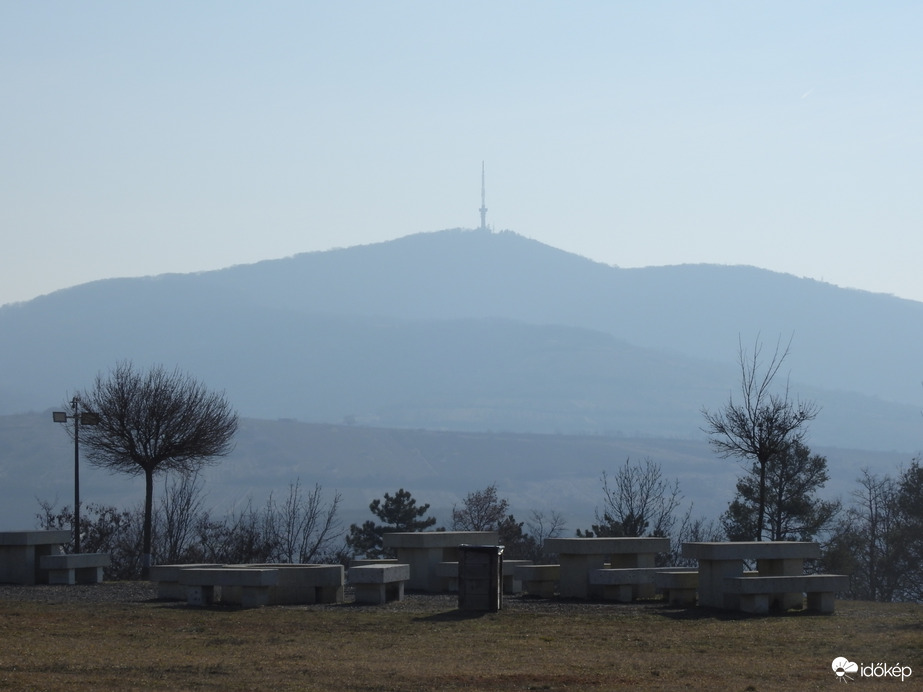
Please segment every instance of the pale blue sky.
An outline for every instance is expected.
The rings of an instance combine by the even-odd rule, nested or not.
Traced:
[[[99,278],[204,270],[479,223],[481,160],[487,161],[488,223],[600,261],[625,267],[700,262],[752,265],[923,301],[923,194],[923,4],[915,2],[432,2],[0,2],[0,230],[0,305]]]

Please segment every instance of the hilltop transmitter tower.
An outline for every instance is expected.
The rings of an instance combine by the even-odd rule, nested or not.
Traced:
[[[485,172],[484,163],[482,160],[482,188],[481,193],[482,203],[479,210],[480,214],[480,230],[488,230],[486,223],[486,215],[487,211],[485,189]]]

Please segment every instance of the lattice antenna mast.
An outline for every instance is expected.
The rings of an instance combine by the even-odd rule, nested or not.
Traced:
[[[482,202],[480,209],[480,217],[481,221],[480,226],[480,230],[487,230],[486,219],[487,208],[486,205],[485,180],[485,172],[484,163],[482,160],[482,188],[481,192]]]

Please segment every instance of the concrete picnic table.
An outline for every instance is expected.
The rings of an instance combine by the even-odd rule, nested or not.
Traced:
[[[742,541],[738,542],[687,542],[682,545],[682,557],[698,559],[698,601],[700,605],[735,610],[739,608],[739,595],[726,591],[724,578],[744,577],[744,561],[755,561],[758,576],[798,576],[804,573],[804,559],[818,559],[821,555],[819,543],[814,542],[792,541]],[[801,593],[785,596],[785,608],[796,607],[802,600]]]
[[[608,561],[611,568],[654,568],[657,553],[670,551],[670,539],[663,537],[597,537],[587,538],[575,537],[573,538],[547,538],[544,543],[545,552],[557,554],[560,567],[559,592],[562,597],[587,598],[589,594],[588,574],[591,570],[602,569]]]
[[[426,532],[392,532],[383,534],[383,547],[396,550],[398,563],[410,565],[410,577],[407,582],[407,588],[435,593],[443,591],[444,578],[437,574],[437,565],[442,562],[457,562],[459,545],[498,545],[499,538],[497,531],[428,531]]]
[[[40,566],[41,557],[58,553],[61,545],[71,540],[71,530],[25,530],[21,531],[0,531],[0,583],[8,583],[30,585],[47,582],[47,570],[42,570]]]

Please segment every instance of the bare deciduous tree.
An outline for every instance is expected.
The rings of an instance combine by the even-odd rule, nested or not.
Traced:
[[[334,558],[337,551],[332,544],[342,535],[336,515],[340,502],[339,492],[327,501],[320,485],[306,493],[297,480],[289,485],[289,495],[284,503],[277,503],[270,497],[262,507],[255,507],[250,497],[238,509],[222,516],[215,516],[211,510],[204,509],[204,494],[196,473],[169,478],[154,512],[152,524],[152,545],[155,554],[172,563],[217,563],[314,562]],[[87,506],[87,521],[83,526],[85,545],[96,552],[108,552],[113,562],[106,571],[108,579],[137,579],[143,571],[140,560],[143,530],[144,507],[140,504],[127,511],[91,504]],[[70,506],[58,511],[52,502],[40,501],[39,525],[49,530],[71,525],[73,514]],[[65,547],[72,553],[73,544]]]
[[[310,492],[304,492],[299,479],[289,485],[289,494],[281,504],[276,504],[271,497],[267,503],[267,513],[273,520],[276,539],[276,553],[273,561],[292,563],[309,563],[318,555],[324,554],[333,542],[342,535],[341,525],[336,516],[341,499],[341,494],[335,492],[329,503],[324,500],[322,488],[318,483]]]
[[[509,512],[509,501],[499,496],[496,485],[492,484],[484,489],[468,493],[460,505],[454,505],[452,513],[453,521],[452,526],[453,530],[473,531],[497,531],[500,543],[505,549],[504,555],[509,559],[537,559],[541,554],[544,539],[558,534],[563,526],[563,518],[553,511],[549,517],[538,511],[532,511],[528,534],[523,529],[527,522],[517,522],[514,515]]]
[[[199,472],[196,470],[187,474],[180,474],[179,478],[167,479],[160,503],[159,511],[155,514],[153,522],[153,540],[157,547],[157,553],[163,561],[169,564],[186,562],[192,545],[195,541],[195,530],[197,519],[203,511],[204,498]]]
[[[563,515],[556,511],[552,510],[546,514],[543,510],[532,510],[529,518],[526,522],[529,533],[540,547],[546,538],[555,538],[560,536],[566,528],[566,522]]]
[[[673,529],[675,518],[674,514],[682,499],[677,479],[671,484],[663,476],[660,466],[649,458],[645,458],[643,465],[633,464],[627,458],[623,467],[619,468],[612,478],[604,471],[601,478],[604,496],[604,505],[602,516],[597,509],[596,518],[598,523],[586,535],[637,536],[669,536]]]
[[[830,541],[824,546],[822,565],[825,571],[850,574],[849,596],[856,599],[888,602],[901,599],[903,577],[906,571],[902,562],[902,529],[898,507],[898,485],[890,476],[873,474],[868,468],[863,468],[858,483],[859,487],[852,492],[853,503],[843,515]]]
[[[731,393],[725,407],[717,411],[702,410],[706,424],[703,429],[710,437],[710,443],[723,458],[733,457],[755,461],[758,469],[759,483],[756,538],[762,541],[766,512],[766,474],[768,462],[793,442],[801,442],[806,432],[806,425],[816,417],[818,409],[814,403],[791,400],[787,381],[782,391],[774,390],[774,382],[789,352],[789,346],[781,350],[779,341],[766,366],[761,362],[762,344],[757,340],[751,358],[740,343],[738,354],[741,375],[740,390],[741,398],[738,402]]]
[[[452,516],[452,530],[471,531],[483,531],[496,530],[498,526],[506,517],[508,509],[508,501],[504,498],[499,498],[496,485],[492,484],[483,490],[471,492],[463,499],[461,506],[453,505]]]
[[[223,394],[211,392],[193,378],[176,370],[169,372],[159,365],[144,373],[137,371],[129,361],[120,362],[106,377],[99,373],[92,389],[82,396],[88,407],[100,414],[99,425],[85,428],[83,441],[90,463],[112,471],[145,476],[145,493],[142,562],[142,574],[146,579],[152,559],[151,548],[154,474],[172,471],[190,473],[232,451],[231,441],[237,429],[238,418]]]
[[[552,555],[547,555],[544,550],[545,539],[560,537],[566,528],[566,522],[564,516],[555,510],[546,511],[540,510],[532,510],[528,519],[525,523],[528,529],[528,540],[532,549],[530,553],[523,555],[523,558],[535,561],[551,559]]]
[[[713,519],[709,519],[699,516],[693,517],[693,506],[690,504],[675,533],[671,538],[671,554],[667,564],[675,566],[696,566],[698,561],[694,558],[687,558],[682,555],[682,544],[688,542],[714,542],[726,540],[726,536],[720,525]]]
[[[141,528],[143,512],[137,507],[130,510],[120,510],[115,507],[90,503],[84,508],[86,521],[81,522],[82,540],[81,549],[85,551],[109,553],[112,562],[105,570],[106,580],[136,579],[140,572],[140,562]],[[73,526],[73,509],[65,505],[60,511],[56,509],[56,503],[39,500],[41,512],[37,516],[40,528],[57,530]],[[64,545],[65,552],[73,552],[74,546],[73,542]]]

